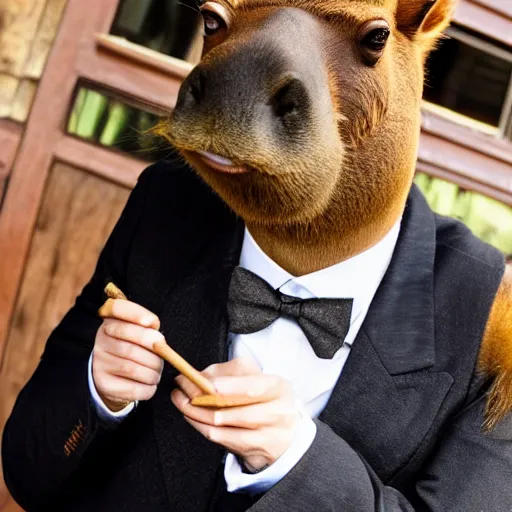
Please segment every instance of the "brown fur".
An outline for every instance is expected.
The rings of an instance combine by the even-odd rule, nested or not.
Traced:
[[[311,52],[311,67],[317,59],[320,63],[315,73],[326,84],[322,89],[329,96],[330,109],[326,109],[302,142],[303,152],[289,151],[277,146],[263,133],[246,134],[234,123],[225,123],[217,116],[203,116],[196,120],[171,118],[170,125],[161,129],[198,172],[245,221],[263,250],[279,264],[295,275],[308,273],[354,256],[378,242],[387,232],[401,214],[414,171],[419,132],[419,114],[423,82],[423,62],[436,37],[448,24],[454,0],[412,0],[221,0],[217,3],[229,13],[229,30],[217,37],[206,39],[201,68],[210,69],[220,67],[247,43],[251,44],[269,21],[283,8],[294,7],[308,14],[283,24],[291,38],[296,30],[303,32],[297,42],[309,42],[304,52]],[[373,69],[362,64],[353,44],[359,30],[368,21],[377,18],[387,19],[393,33],[380,62]],[[259,170],[258,176],[226,176],[210,171],[193,155],[196,150],[208,150]],[[276,35],[274,42],[277,47],[282,40]]]
[[[226,29],[206,39],[202,61],[183,84],[176,109],[168,123],[158,127],[204,179],[246,223],[259,245],[274,261],[294,275],[306,274],[350,258],[379,242],[401,215],[414,173],[419,135],[421,101],[426,57],[448,24],[455,5],[455,0],[218,0],[214,8],[226,18]],[[488,409],[487,426],[491,427],[512,408],[512,291],[510,273],[500,290],[490,317],[479,360],[479,369],[494,378]],[[311,103],[300,127],[284,142],[255,121],[251,109],[261,108],[279,87],[287,72],[299,73]],[[359,40],[366,27],[375,20],[387,21],[391,34],[379,60],[371,67],[362,57]],[[220,173],[209,168],[198,156],[197,151],[208,151],[229,158],[237,165],[252,168],[252,173],[234,175]],[[207,90],[215,100],[190,103],[192,86],[197,86],[197,76],[218,85]],[[274,82],[260,80],[262,75],[273,78]],[[250,89],[254,83],[262,84],[259,89]],[[237,88],[231,84],[244,77]]]
[[[493,379],[488,401],[485,426],[489,429],[493,427],[508,413],[512,410],[512,266],[508,266],[491,311],[479,355],[478,368],[481,373]]]

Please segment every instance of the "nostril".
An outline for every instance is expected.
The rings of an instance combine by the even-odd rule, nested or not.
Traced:
[[[301,108],[307,104],[308,96],[304,85],[300,79],[294,77],[285,82],[277,91],[271,99],[271,106],[276,117],[281,118],[285,118],[298,112]]]
[[[189,91],[196,103],[200,103],[204,99],[206,88],[206,76],[204,70],[198,70],[197,72],[191,80],[189,87]]]
[[[275,113],[277,117],[283,117],[291,113],[298,107],[298,103],[296,99],[291,95],[290,91],[292,87],[290,83],[288,83],[279,90],[274,97],[273,102],[274,113]]]

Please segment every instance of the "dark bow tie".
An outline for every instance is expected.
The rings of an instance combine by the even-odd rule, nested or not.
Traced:
[[[231,278],[227,306],[230,324],[229,330],[236,334],[248,334],[265,329],[281,316],[293,317],[302,329],[318,358],[331,359],[342,345],[349,330],[353,299],[303,299],[283,294],[279,290],[275,290],[264,280],[252,272],[240,267],[236,267]]]

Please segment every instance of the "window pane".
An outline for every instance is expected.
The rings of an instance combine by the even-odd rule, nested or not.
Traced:
[[[498,127],[506,97],[512,72],[512,62],[456,39],[457,32],[463,34],[462,30],[457,30],[452,38],[442,40],[438,48],[432,54],[429,60],[424,95],[426,100],[487,124]],[[486,43],[482,43],[484,48]]]
[[[138,158],[150,161],[169,158],[171,151],[170,146],[158,137],[147,132],[161,119],[158,114],[140,109],[127,104],[121,100],[88,88],[80,87],[77,93],[68,121],[67,131],[70,134],[97,144],[130,154]]]
[[[423,192],[429,204],[433,210],[440,214],[457,218],[462,221],[478,236],[483,240],[496,247],[508,256],[512,258],[512,208],[495,200],[478,193],[462,190],[455,184],[437,178],[433,178],[423,173],[418,173],[415,178],[415,182]]]
[[[112,34],[126,38],[130,41],[171,56],[192,62],[198,62],[202,46],[202,25],[196,1],[192,0],[121,0],[111,31]]]

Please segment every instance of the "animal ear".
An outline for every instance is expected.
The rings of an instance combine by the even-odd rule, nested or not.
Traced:
[[[423,40],[427,46],[432,46],[441,33],[449,24],[455,8],[456,0],[398,0],[398,4],[396,14],[397,28],[408,37]]]

